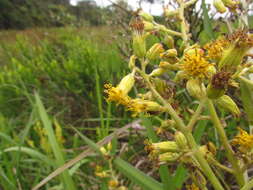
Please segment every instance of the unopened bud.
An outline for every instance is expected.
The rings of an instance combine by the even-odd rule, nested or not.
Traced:
[[[135,55],[140,58],[143,58],[145,56],[146,52],[146,45],[145,36],[143,35],[134,35],[133,38],[133,49],[134,55]]]
[[[186,138],[185,137],[183,133],[179,131],[178,130],[175,134],[175,138],[174,136],[177,146],[178,144],[178,147],[182,149],[186,149],[188,147]]]
[[[165,141],[163,142],[156,143],[152,143],[152,145],[151,145],[154,151],[155,149],[155,151],[160,153],[163,152],[175,152],[179,151],[179,148],[176,142],[172,141]]]
[[[132,88],[134,84],[135,80],[134,78],[134,74],[133,73],[129,73],[131,74],[126,75],[120,82],[117,86],[117,88],[123,92],[123,94],[128,94],[128,93]]]
[[[151,22],[145,21],[143,21],[144,25],[144,30],[146,31],[150,31],[154,30],[154,26]]]
[[[207,72],[207,77],[210,78],[215,74],[216,74],[216,70],[215,66],[212,65],[208,67]]]
[[[160,54],[164,52],[164,49],[162,44],[158,43],[154,44],[148,51],[146,57],[150,60],[154,60],[159,58]]]
[[[128,65],[129,69],[133,69],[135,66],[135,62],[137,58],[135,55],[132,55],[129,60],[129,61]]]
[[[188,75],[183,71],[178,71],[176,74],[175,78],[174,79],[175,82],[178,82],[183,80],[184,79],[188,78]]]
[[[186,84],[186,88],[189,94],[194,97],[200,99],[204,96],[204,91],[202,89],[201,82],[199,80],[195,79],[191,79],[189,80],[188,80]]]
[[[226,95],[225,95],[221,96],[221,97],[217,99],[215,103],[220,107],[232,113],[233,115],[238,116],[240,115],[240,110],[236,104],[233,100],[233,99]]]
[[[213,4],[217,11],[221,13],[225,13],[227,9],[222,1],[223,0],[214,0],[214,3]]]
[[[100,151],[102,154],[102,155],[107,156],[108,154],[107,150],[103,147],[102,148],[101,146]]]
[[[111,180],[108,182],[108,186],[112,188],[116,188],[119,184],[120,183],[116,180]]]
[[[112,150],[112,143],[110,141],[107,145],[107,150],[110,151]]]
[[[167,8],[164,8],[164,16],[166,17],[170,17],[175,15],[179,13],[178,12],[177,10],[171,10]]]
[[[174,47],[174,40],[171,36],[167,35],[164,39],[163,42],[169,49],[173,49]]]
[[[225,5],[226,6],[232,9],[235,9],[238,5],[240,3],[234,0],[222,0]]]
[[[180,154],[172,152],[168,152],[166,153],[160,154],[158,158],[159,161],[162,162],[173,162],[177,160],[180,156]]]
[[[215,146],[212,142],[208,142],[207,147],[209,151],[210,152],[214,155],[212,156],[215,156],[217,151],[216,152],[216,147]]]
[[[144,19],[143,20],[151,22],[155,21],[154,20],[153,16],[141,10],[140,12],[139,10],[139,14],[138,12],[139,16],[140,16]]]
[[[166,72],[166,70],[162,68],[158,68],[154,70],[148,75],[153,77],[160,76]]]

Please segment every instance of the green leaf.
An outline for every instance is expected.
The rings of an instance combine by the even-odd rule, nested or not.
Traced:
[[[193,135],[195,139],[196,143],[200,144],[201,138],[204,133],[206,129],[207,123],[209,123],[205,120],[200,120],[202,121],[199,121],[195,127],[193,134]]]
[[[180,165],[178,166],[174,177],[173,178],[173,182],[176,189],[181,189],[183,184],[187,177],[187,171],[183,166],[182,164],[178,164]]]
[[[162,186],[163,185],[154,179],[148,176],[139,170],[135,168],[130,164],[120,158],[116,158],[113,162],[114,165],[118,170],[132,181],[146,190],[163,190]],[[97,152],[101,154],[99,150],[99,146],[87,137],[80,133],[78,130],[74,129],[87,144],[88,146]]]
[[[205,0],[202,0],[202,6],[203,14],[204,20],[203,18],[204,26],[204,30],[207,35],[208,39],[209,38],[208,40],[214,39],[214,33],[212,27],[212,23],[211,19],[210,19],[208,14],[208,10],[206,6]]]
[[[56,138],[52,125],[51,121],[50,121],[46,111],[42,102],[38,94],[36,92],[35,95],[36,105],[37,107],[38,113],[45,129],[51,146],[55,157],[56,158],[56,162],[58,166],[61,166],[65,164],[65,161],[63,152],[61,150],[60,146],[57,141]],[[74,183],[68,171],[69,170],[65,171],[61,174],[62,178],[62,181],[64,185],[65,189],[72,190],[76,190],[75,184]]]
[[[120,158],[116,158],[113,162],[116,167],[121,173],[127,177],[132,181],[141,187],[146,190],[163,190],[163,185],[154,179],[146,175],[146,174],[139,170],[135,168],[130,164]]]
[[[241,80],[240,83],[241,93],[241,97],[243,104],[244,109],[247,116],[248,121],[251,126],[253,126],[253,91],[247,83]]]

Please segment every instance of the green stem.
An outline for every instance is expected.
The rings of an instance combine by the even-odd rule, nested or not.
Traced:
[[[248,183],[243,186],[240,190],[251,190],[253,187],[253,177]]]
[[[153,86],[149,79],[147,75],[139,69],[137,67],[137,70],[144,79],[155,98],[166,108],[168,112],[175,121],[178,129],[184,134],[194,154],[194,156],[197,160],[201,167],[204,173],[210,181],[212,184],[215,190],[224,190],[224,189],[217,178],[216,177],[208,163],[205,159],[204,156],[200,150],[192,135],[190,130],[188,129],[187,128],[182,120],[177,114],[170,104],[160,96],[160,95]]]
[[[228,140],[224,129],[218,117],[214,106],[212,100],[208,99],[207,101],[207,105],[210,112],[211,119],[220,137],[220,139],[226,151],[227,157],[233,168],[233,173],[237,181],[241,188],[243,186],[245,182],[244,181],[243,172],[242,172],[238,162],[234,156],[234,153],[230,145]]]
[[[252,87],[253,87],[253,81],[241,76],[238,78],[240,79]]]
[[[201,100],[195,112],[191,118],[188,124],[187,123],[187,127],[191,132],[192,130],[198,119],[198,118],[203,110],[205,101],[204,99],[202,100]]]
[[[181,22],[180,26],[181,24],[181,28],[182,38],[186,47],[190,44],[188,42],[187,29],[186,20],[184,16],[184,13],[185,5],[184,1],[180,1],[179,4],[180,5],[179,10],[179,17]]]

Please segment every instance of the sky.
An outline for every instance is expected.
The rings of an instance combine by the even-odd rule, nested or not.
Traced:
[[[142,8],[145,12],[149,12],[153,15],[161,15],[163,12],[163,8],[161,3],[157,3],[153,4],[152,5],[151,7],[149,3],[142,2]],[[108,0],[95,0],[96,4],[100,6],[107,6],[111,4]],[[139,8],[138,3],[138,1],[134,0],[128,0],[127,2],[134,10],[138,8]],[[71,4],[75,5],[79,0],[71,0]],[[165,4],[167,4],[167,3],[172,0],[164,0]],[[206,0],[206,2],[210,2],[210,0]],[[116,0],[111,0],[114,2],[116,2]],[[201,5],[196,5],[199,6]]]

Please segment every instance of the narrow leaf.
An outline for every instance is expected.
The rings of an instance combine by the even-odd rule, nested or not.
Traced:
[[[139,170],[135,168],[130,164],[120,158],[116,158],[113,163],[117,168],[118,170],[132,181],[141,187],[146,190],[163,190],[163,185],[154,179],[146,175],[146,174]]]

